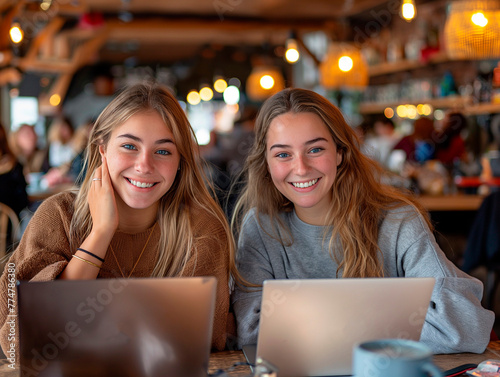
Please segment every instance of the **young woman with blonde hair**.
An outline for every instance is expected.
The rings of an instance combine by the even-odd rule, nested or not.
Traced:
[[[9,261],[16,266],[17,279],[36,281],[56,279],[77,279],[151,277],[216,276],[218,283],[212,346],[219,350],[225,347],[227,318],[229,307],[229,280],[231,271],[236,274],[234,266],[234,248],[229,227],[224,214],[209,193],[199,161],[197,145],[194,134],[184,112],[173,95],[164,88],[153,83],[144,83],[127,88],[106,107],[97,120],[91,133],[86,156],[87,174],[78,193],[66,192],[52,197],[43,202],[30,222],[20,243]],[[0,282],[3,301],[0,311],[1,330],[0,339],[5,343],[7,338],[7,278],[5,272]]]
[[[259,286],[268,279],[399,277],[436,277],[436,283],[421,339],[437,353],[466,352],[483,352],[488,342],[495,315],[481,307],[482,284],[459,270],[447,259],[435,241],[427,215],[421,206],[409,196],[394,188],[380,183],[382,171],[378,165],[360,152],[358,139],[337,108],[319,94],[303,89],[285,89],[267,100],[262,107],[256,122],[255,141],[244,169],[246,184],[236,205],[232,223],[238,238],[238,268],[243,278],[253,285]],[[239,345],[256,343],[262,291],[251,287],[241,288],[237,287],[232,299],[236,317]]]

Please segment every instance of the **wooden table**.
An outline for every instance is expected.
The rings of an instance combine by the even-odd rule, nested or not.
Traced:
[[[470,353],[454,354],[438,355],[434,356],[434,361],[436,365],[440,368],[445,371],[461,365],[470,363],[477,364],[483,361],[490,359],[500,360],[500,341],[494,341],[489,343],[488,347],[483,354],[474,354]]]
[[[479,195],[471,195],[457,194],[455,195],[429,196],[418,196],[417,199],[428,211],[476,211],[480,206],[485,196]]]
[[[221,369],[226,371],[231,370],[227,373],[231,376],[252,376],[251,371],[249,365],[243,365],[232,367],[238,363],[245,363],[246,361],[242,351],[224,351],[210,354],[209,367],[209,373],[212,374]]]
[[[484,360],[493,359],[500,360],[500,341],[496,341],[494,342],[490,342],[486,351],[482,354],[477,354],[467,353],[457,354],[435,355],[434,360],[435,364],[444,371],[448,370],[461,365],[471,363],[478,364]],[[209,368],[209,373],[213,373],[219,369],[227,370],[237,363],[243,363],[246,361],[242,351],[223,351],[225,352],[212,353],[210,357]],[[250,368],[245,365],[241,365],[228,372],[229,376],[251,376]]]
[[[482,354],[474,354],[468,353],[444,355],[435,355],[434,360],[435,364],[443,370],[447,370],[464,364],[473,363],[478,364],[483,361],[489,359],[493,359],[500,360],[500,340],[489,344],[487,350]],[[211,354],[209,362],[209,373],[212,374],[220,369],[227,371],[229,376],[243,376],[247,377],[251,376],[251,372],[249,366],[245,365],[240,365],[233,368],[234,364],[246,362],[244,355],[241,351],[224,351]],[[0,360],[0,375],[3,377],[17,377],[20,373],[16,370],[12,370],[7,367],[7,360]]]
[[[64,183],[42,190],[28,191],[28,198],[31,203],[44,200],[51,196],[64,191],[69,190],[76,190],[80,189],[72,183]]]

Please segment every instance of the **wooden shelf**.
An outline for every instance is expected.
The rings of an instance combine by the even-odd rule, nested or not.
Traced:
[[[432,99],[424,99],[417,101],[408,101],[386,102],[382,103],[378,102],[365,102],[360,104],[359,110],[360,114],[382,114],[387,107],[394,108],[400,105],[413,104],[413,105],[424,104],[430,104],[433,108],[454,109],[460,109],[466,115],[483,115],[500,113],[500,103],[487,103],[473,104],[472,97],[452,96]],[[391,63],[383,63],[369,67],[369,74],[371,77],[384,75],[407,71],[428,66],[430,64],[436,64],[449,62],[455,60],[450,58],[444,51],[433,54],[426,62],[418,61],[404,60]]]
[[[428,60],[424,62],[417,60],[403,60],[395,62],[387,63],[383,63],[375,65],[369,67],[368,72],[370,77],[378,76],[400,72],[412,70],[424,67],[430,64],[444,63],[452,60],[448,56],[445,52],[439,52],[432,55]]]
[[[465,107],[464,111],[466,115],[480,115],[489,114],[500,113],[500,103],[480,103],[482,104],[478,104]]]
[[[467,108],[472,101],[472,97],[452,96],[440,98],[430,99],[423,99],[419,101],[404,101],[381,103],[370,103],[366,102],[360,104],[359,110],[361,114],[380,114],[384,112],[385,108],[389,107],[393,108],[400,105],[411,104],[415,105],[422,104],[428,104],[435,108],[461,108],[459,109]]]
[[[457,109],[462,110],[465,115],[484,115],[500,113],[500,103],[488,103],[472,104],[472,99],[468,97],[452,96],[454,97],[448,97],[436,99],[430,99],[418,101],[377,103],[361,103],[359,110],[360,114],[382,114],[387,107],[395,108],[400,105],[413,104],[413,105],[424,104],[429,104],[434,108]]]
[[[23,69],[27,71],[31,71],[53,73],[60,73],[71,72],[75,71],[75,67],[73,62],[67,58],[67,60],[52,58],[54,59],[43,59],[29,60],[31,61],[24,60],[20,62],[19,66]]]
[[[422,62],[416,61],[398,61],[400,62],[388,63],[383,63],[368,67],[368,73],[370,77],[377,76],[399,72],[409,70],[415,69],[423,66]]]

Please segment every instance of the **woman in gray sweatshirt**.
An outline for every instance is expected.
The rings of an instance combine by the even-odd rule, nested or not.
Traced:
[[[426,211],[411,196],[380,182],[382,171],[378,165],[360,152],[358,139],[337,108],[322,96],[304,89],[285,89],[267,100],[262,107],[256,122],[254,143],[243,172],[246,182],[233,214],[233,228],[238,235],[238,268],[244,279],[252,286],[261,286],[265,279],[285,279],[389,277],[434,277],[436,281],[429,308],[420,339],[436,353],[483,352],[488,344],[495,314],[481,307],[482,283],[459,270],[449,261],[436,243]],[[239,345],[257,343],[262,290],[236,286],[232,299],[237,325]]]

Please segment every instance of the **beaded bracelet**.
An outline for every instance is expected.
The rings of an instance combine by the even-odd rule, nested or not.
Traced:
[[[103,263],[104,263],[104,259],[86,250],[81,248],[77,248],[77,250],[81,251],[95,258]]]

